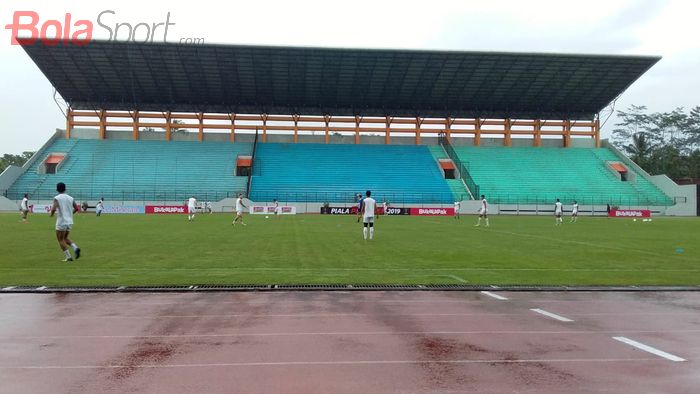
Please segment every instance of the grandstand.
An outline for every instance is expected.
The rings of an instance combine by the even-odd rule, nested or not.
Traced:
[[[0,177],[0,193],[13,200],[28,192],[36,199],[49,199],[58,180],[68,183],[71,193],[81,200],[144,201],[178,202],[191,195],[216,202],[221,210],[229,204],[222,201],[242,191],[261,204],[274,199],[290,203],[352,203],[354,194],[371,188],[379,201],[386,199],[393,204],[449,204],[456,200],[473,200],[483,193],[495,204],[549,204],[556,198],[579,201],[580,205],[616,205],[664,209],[679,202],[693,204],[668,178],[651,177],[624,156],[601,142],[599,112],[658,61],[658,57],[478,52],[347,49],[258,46],[94,41],[84,46],[23,42],[19,42],[68,104],[65,130],[22,169],[12,168]],[[113,59],[121,59],[121,67],[113,68]]]

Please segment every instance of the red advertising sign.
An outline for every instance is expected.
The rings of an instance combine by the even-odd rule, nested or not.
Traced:
[[[415,216],[450,216],[454,215],[454,208],[410,208],[410,215]]]
[[[611,210],[609,213],[609,217],[626,218],[651,218],[651,210]]]
[[[188,210],[187,206],[157,206],[147,205],[145,208],[145,213],[148,214],[187,214]]]

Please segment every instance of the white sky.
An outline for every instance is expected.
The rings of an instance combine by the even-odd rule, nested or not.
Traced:
[[[56,128],[65,128],[65,119],[53,101],[51,85],[19,46],[10,46],[10,32],[3,27],[11,22],[14,11],[36,10],[42,23],[49,19],[63,20],[65,13],[71,13],[74,19],[89,19],[95,22],[98,14],[106,9],[116,12],[103,18],[105,22],[156,23],[164,21],[167,11],[175,25],[169,30],[168,41],[189,37],[203,38],[207,43],[224,43],[356,47],[516,51],[661,55],[663,59],[628,90],[617,103],[617,109],[624,109],[631,104],[646,105],[653,111],[665,111],[679,106],[692,107],[700,104],[700,21],[700,2],[679,0],[660,1],[606,0],[568,1],[564,0],[392,1],[305,1],[174,1],[127,1],[104,2],[79,0],[65,1],[3,0],[0,17],[0,154],[38,149]],[[95,23],[96,38],[107,38],[105,31]],[[610,133],[613,120],[603,130],[604,137]]]

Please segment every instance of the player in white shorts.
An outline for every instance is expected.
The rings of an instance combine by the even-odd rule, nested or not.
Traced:
[[[187,205],[188,207],[188,221],[192,221],[195,217],[197,202],[196,198],[193,196],[188,199]]]
[[[455,201],[454,204],[454,219],[459,219],[460,217],[460,212],[461,202],[457,201]]]
[[[103,198],[102,198],[97,202],[96,207],[96,216],[100,217],[104,209]]]
[[[275,199],[273,199],[273,201],[274,215],[276,216],[280,214],[279,209],[279,202]]]
[[[369,234],[369,239],[372,240],[374,232],[374,225],[376,202],[371,196],[371,191],[366,191],[366,196],[363,200],[362,208],[361,212],[363,219],[363,238],[367,240]]]
[[[386,216],[388,215],[388,203],[385,199],[382,204],[383,211],[383,215]]]
[[[486,227],[489,227],[488,210],[488,204],[487,200],[484,195],[481,195],[481,206],[478,212],[479,213],[478,222],[476,225],[478,227],[481,223],[481,219],[484,218]]]
[[[64,183],[59,182],[56,189],[59,194],[54,197],[53,204],[50,213],[51,218],[58,212],[55,229],[57,238],[60,247],[64,253],[66,257],[63,261],[72,263],[73,259],[70,252],[71,247],[75,254],[75,259],[79,259],[81,255],[81,249],[72,241],[68,237],[73,225],[73,217],[74,213],[78,212],[79,208],[72,197],[65,193],[66,187]]]
[[[562,204],[559,199],[556,199],[554,211],[555,215],[556,223],[555,221],[556,225],[561,225],[563,221],[562,217],[563,213],[563,208]]]
[[[24,223],[27,223],[27,218],[29,210],[28,198],[28,194],[24,194],[24,196],[20,204],[21,221]]]
[[[574,222],[574,224],[577,220],[579,204],[578,205],[577,201],[574,201],[572,207],[572,213],[571,222]]]
[[[239,194],[237,199],[236,202],[236,216],[232,222],[232,225],[235,225],[239,220],[243,226],[247,226],[246,225],[243,221],[243,212],[246,207],[243,202],[243,195]]]

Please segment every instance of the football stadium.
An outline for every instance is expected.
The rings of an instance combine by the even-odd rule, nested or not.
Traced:
[[[65,102],[65,121],[22,166],[10,165],[0,176],[0,322],[0,391],[19,392],[694,392],[698,388],[700,277],[698,184],[679,184],[664,174],[652,175],[601,134],[605,110],[661,60],[659,56],[350,48],[95,40],[84,43],[19,38],[22,49]]]

